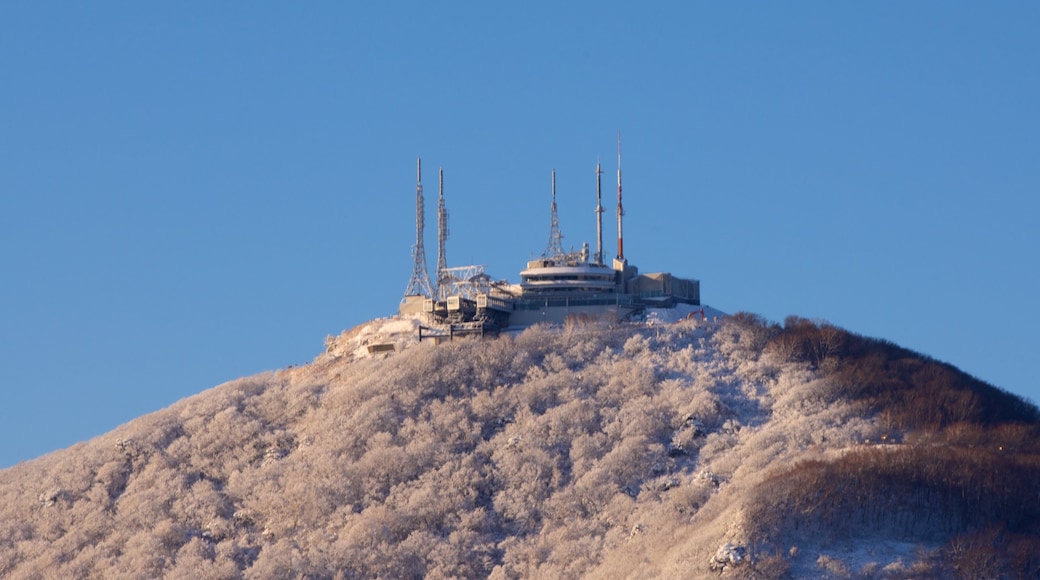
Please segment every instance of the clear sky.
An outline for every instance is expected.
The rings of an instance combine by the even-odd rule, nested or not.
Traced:
[[[1040,3],[1029,2],[579,3],[232,3],[42,2],[0,4],[0,467],[108,432],[117,425],[236,377],[309,361],[323,350],[324,337],[395,311],[411,272],[416,156],[424,159],[428,263],[436,264],[436,168],[443,165],[451,226],[448,265],[483,264],[493,277],[514,280],[526,260],[544,250],[548,237],[551,169],[555,167],[564,246],[594,245],[595,162],[603,160],[607,249],[612,248],[616,132],[622,131],[626,257],[642,269],[701,279],[703,302],[732,313],[744,309],[780,322],[789,314],[821,319],[920,351],[1037,402],[1040,297],[1040,141]]]

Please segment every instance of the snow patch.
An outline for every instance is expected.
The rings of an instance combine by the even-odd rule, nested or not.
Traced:
[[[840,577],[874,577],[875,575],[901,577],[909,575],[914,563],[920,559],[922,553],[938,547],[892,540],[879,536],[871,536],[840,546],[824,546],[819,544],[828,543],[822,538],[818,538],[815,545],[793,546],[790,550],[792,567],[790,571],[796,577],[817,577],[821,576]]]
[[[646,308],[643,318],[648,326],[676,323],[688,319],[699,321],[716,321],[729,315],[708,305],[697,306],[681,303],[672,308]]]
[[[326,340],[326,355],[334,358],[349,357],[354,360],[401,350],[418,341],[419,329],[422,323],[421,315],[396,315],[388,317],[376,319],[334,337],[330,335]]]
[[[747,554],[747,547],[727,543],[719,547],[719,548],[709,561],[710,568],[714,571],[724,571],[728,568],[738,566],[745,561]]]

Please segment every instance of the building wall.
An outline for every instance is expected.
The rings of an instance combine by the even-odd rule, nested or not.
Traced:
[[[668,273],[651,273],[637,276],[629,280],[629,292],[643,298],[669,298],[675,301],[693,304],[700,304],[699,287],[699,281],[675,277]]]

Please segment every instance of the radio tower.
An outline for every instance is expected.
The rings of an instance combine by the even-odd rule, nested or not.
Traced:
[[[602,215],[604,210],[601,204],[601,175],[602,173],[599,159],[597,159],[596,176],[596,181],[597,205],[595,211],[597,218],[597,241],[595,261],[598,265],[603,263],[603,257],[602,220]]]
[[[556,199],[556,191],[555,168],[552,171],[552,193],[551,216],[551,222],[548,246],[542,257],[553,258],[563,255],[562,240],[563,236],[559,228]]]
[[[620,130],[618,133],[618,198],[617,212],[618,230],[618,248],[617,259],[622,262],[625,260],[623,252],[622,219],[624,213],[622,203],[622,182],[621,161]]]
[[[439,189],[438,212],[438,258],[436,274],[436,278],[439,292],[443,294],[447,267],[446,256],[446,241],[449,235],[448,224],[448,214],[446,208],[443,192],[443,167],[439,168]]]
[[[421,181],[421,158],[417,158],[416,217],[416,242],[413,248],[413,255],[414,263],[412,276],[405,291],[405,296],[424,296],[431,299],[434,295],[429,278],[423,241],[424,229],[424,206]]]

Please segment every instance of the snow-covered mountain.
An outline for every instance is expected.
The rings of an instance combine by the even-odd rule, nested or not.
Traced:
[[[790,318],[782,327],[742,313],[722,320],[650,318],[655,324],[615,326],[577,322],[558,329],[538,327],[492,339],[417,342],[417,321],[401,317],[374,321],[326,341],[327,350],[310,364],[235,380],[123,425],[107,435],[0,471],[0,578],[432,578],[965,577],[1037,577],[1040,567],[1040,413],[1034,405],[942,364],[882,341],[864,338],[825,324]]]

